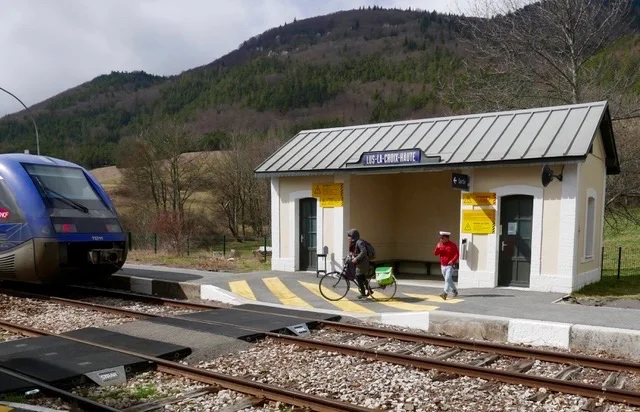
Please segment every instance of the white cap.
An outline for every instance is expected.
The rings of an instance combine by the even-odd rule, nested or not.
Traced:
[[[441,231],[438,233],[442,236],[450,236],[451,233],[446,231]]]

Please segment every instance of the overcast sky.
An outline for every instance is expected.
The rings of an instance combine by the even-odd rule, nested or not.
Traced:
[[[2,54],[0,68],[0,86],[14,94],[28,106],[32,105],[102,74],[118,71],[142,70],[151,74],[170,75],[210,62],[235,49],[245,40],[270,28],[299,19],[370,5],[455,12],[457,6],[449,0],[55,0],[0,0],[0,50]],[[20,103],[0,90],[0,116],[21,110]]]

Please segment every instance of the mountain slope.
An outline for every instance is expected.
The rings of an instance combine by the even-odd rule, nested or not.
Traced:
[[[101,76],[40,103],[32,108],[39,128],[42,153],[67,158],[91,168],[116,163],[116,148],[122,138],[136,133],[139,128],[158,118],[176,116],[188,123],[200,150],[217,150],[225,142],[227,134],[236,131],[252,131],[291,134],[301,128],[393,120],[410,117],[422,117],[456,111],[440,102],[437,92],[440,85],[454,78],[465,57],[457,38],[456,26],[457,16],[425,12],[381,9],[375,7],[329,14],[284,25],[247,40],[239,48],[211,63],[171,77],[154,76],[143,72],[113,73]],[[0,149],[4,151],[21,151],[27,148],[35,153],[35,140],[32,124],[24,111],[0,120]],[[621,49],[617,59],[627,59],[628,51]]]

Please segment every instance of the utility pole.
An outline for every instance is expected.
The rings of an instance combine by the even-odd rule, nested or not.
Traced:
[[[40,155],[40,149],[39,140],[38,129],[34,118],[29,108],[16,96],[12,93],[5,89],[1,87],[0,86],[0,90],[1,90],[15,98],[27,111],[33,123],[35,130],[36,135],[37,151],[37,155]]]

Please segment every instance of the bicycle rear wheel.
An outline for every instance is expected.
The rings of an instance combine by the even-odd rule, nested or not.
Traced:
[[[371,297],[377,301],[387,301],[392,299],[395,295],[397,291],[397,282],[395,276],[393,276],[393,283],[383,286],[378,284],[374,278],[370,281],[376,286],[370,286],[372,293]]]
[[[319,283],[319,289],[322,296],[329,301],[336,301],[342,299],[348,292],[350,288],[350,283],[347,278],[339,272],[335,271],[326,274],[322,277]]]

